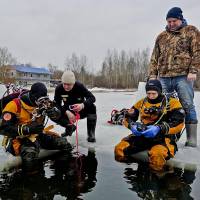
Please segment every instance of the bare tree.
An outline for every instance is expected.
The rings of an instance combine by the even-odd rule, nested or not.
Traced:
[[[129,54],[127,54],[123,49],[119,54],[117,50],[115,49],[113,50],[108,50],[105,58],[102,64],[101,75],[101,76],[97,75],[99,82],[100,78],[101,77],[104,83],[104,87],[109,87],[109,88],[113,87],[118,88],[130,88],[137,87],[139,81],[144,81],[147,74],[147,69],[149,56],[149,52],[148,49],[146,49],[142,51],[138,50],[133,52],[129,52]],[[94,83],[98,84],[97,81]],[[102,86],[102,82],[101,80],[101,84]]]
[[[81,55],[79,58],[76,54],[77,53],[72,53],[72,55],[69,59],[69,57],[66,58],[65,63],[65,70],[72,70],[75,74],[76,78],[85,84],[89,84],[91,78],[89,77],[91,76],[89,72],[87,71],[88,65],[88,60],[86,56],[85,55]]]
[[[63,71],[58,69],[58,66],[53,65],[49,63],[48,66],[49,71],[53,74],[51,75],[52,79],[56,80],[60,80],[63,73]]]
[[[6,47],[1,48],[0,46],[0,72],[1,70],[0,75],[0,81],[5,82],[14,82],[14,78],[10,79],[8,75],[9,74],[10,66],[8,65],[16,64],[17,62],[16,60],[8,50],[7,47]]]
[[[14,64],[18,63],[17,62],[16,60],[8,50],[7,47],[3,47],[2,49],[0,46],[0,67],[3,66]]]
[[[67,57],[65,63],[65,70],[71,70],[76,73],[80,73],[80,68],[81,70],[79,58],[76,54],[77,53],[72,53],[72,54],[71,58]]]

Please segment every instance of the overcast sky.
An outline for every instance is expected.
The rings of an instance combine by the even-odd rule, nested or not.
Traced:
[[[0,47],[7,47],[10,53],[15,57],[19,63],[30,63],[35,66],[46,66],[50,63],[59,66],[60,70],[64,68],[65,59],[70,56],[74,52],[78,55],[87,55],[90,65],[96,70],[100,69],[101,63],[105,56],[108,49],[127,50],[125,51],[141,49],[148,47],[152,50],[155,39],[158,33],[162,31],[167,23],[165,19],[167,11],[172,7],[177,6],[182,8],[184,16],[188,23],[200,28],[200,0],[132,0],[0,0]]]

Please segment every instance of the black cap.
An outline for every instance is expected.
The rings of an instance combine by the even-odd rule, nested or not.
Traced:
[[[47,96],[47,90],[46,86],[42,83],[40,82],[36,82],[38,83],[34,83],[31,87],[31,89],[29,93],[32,98],[34,98],[34,100],[36,100],[40,98],[41,97]]]
[[[172,7],[174,8],[171,8],[168,12],[166,16],[166,19],[170,18],[174,18],[178,19],[183,20],[183,17],[181,8],[177,7]]]
[[[146,84],[146,88],[145,86],[146,92],[151,90],[156,91],[160,94],[162,93],[162,86],[160,81],[156,79],[154,80],[149,80]]]

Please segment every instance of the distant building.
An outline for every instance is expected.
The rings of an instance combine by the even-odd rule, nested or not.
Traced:
[[[35,67],[28,65],[9,65],[11,66],[7,66],[7,68],[6,73],[9,78],[14,79],[16,84],[22,85],[26,86],[31,85],[36,82],[42,82],[48,87],[50,87],[51,75],[52,74],[48,69]]]

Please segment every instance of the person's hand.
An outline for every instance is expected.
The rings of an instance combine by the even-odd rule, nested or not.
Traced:
[[[132,130],[131,129],[135,124],[136,123],[129,118],[125,118],[123,119],[123,123],[128,129]]]
[[[142,131],[138,131],[137,129],[137,125],[133,125],[131,128],[131,130],[133,134],[133,135],[138,136],[140,136],[144,133]]]
[[[197,75],[192,73],[188,73],[187,78],[188,81],[195,81],[197,77]]]
[[[84,104],[82,103],[78,104],[75,104],[71,105],[71,109],[75,112],[80,112],[83,108],[84,110]]]
[[[71,111],[67,110],[66,113],[67,116],[70,122],[71,124],[72,122],[72,124],[76,122],[76,117],[75,116]]]
[[[19,130],[20,130],[19,136],[20,135],[26,135],[35,134],[39,134],[43,132],[44,128],[43,124],[38,123],[36,122],[32,122],[32,123],[24,125],[25,124],[19,125],[21,126],[17,129]]]
[[[53,120],[58,120],[61,116],[61,112],[57,107],[53,107],[53,108],[47,110],[46,112],[48,117]]]
[[[160,127],[158,126],[153,125],[149,125],[148,127],[147,125],[147,130],[146,130],[142,132],[142,135],[144,135],[144,137],[149,138],[154,138],[160,131]]]
[[[135,112],[135,109],[131,108],[132,109],[127,109],[124,113],[125,118],[132,118],[130,117],[134,116]]]

